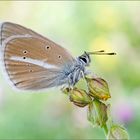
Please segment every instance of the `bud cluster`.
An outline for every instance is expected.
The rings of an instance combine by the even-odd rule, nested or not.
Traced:
[[[111,96],[109,90],[108,84],[107,83],[104,79],[100,78],[89,77],[85,77],[86,82],[88,91],[76,87],[70,88],[63,88],[62,91],[69,96],[70,101],[74,103],[73,104],[77,106],[82,107],[88,106],[87,119],[88,117],[89,122],[91,122],[93,126],[99,126],[104,129],[108,140],[111,139],[115,140],[118,139],[128,139],[128,134],[126,130],[122,127],[118,125],[115,125],[109,122],[109,121],[113,121],[107,118],[111,118],[110,115],[109,113],[108,115],[109,109],[109,108],[106,102]],[[106,124],[111,124],[110,126]]]

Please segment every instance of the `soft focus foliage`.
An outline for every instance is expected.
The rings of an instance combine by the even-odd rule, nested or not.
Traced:
[[[132,139],[140,139],[140,121],[139,117],[140,113],[139,109],[140,105],[139,101],[140,97],[140,48],[140,1],[123,1],[125,2],[117,1],[71,1],[11,1],[0,1],[0,21],[8,21],[18,23],[34,30],[46,36],[66,48],[75,56],[80,55],[85,51],[90,51],[104,49],[107,51],[114,51],[118,54],[115,56],[93,56],[91,65],[89,69],[93,71],[94,73],[107,80],[111,94],[111,108],[115,122],[122,122],[127,129]],[[93,129],[86,119],[86,113],[83,108],[81,109],[68,102],[67,96],[63,94],[57,89],[53,89],[36,93],[22,92],[13,90],[1,74],[0,79],[0,139],[21,139],[26,139],[33,138],[44,139],[48,138],[53,139],[94,139],[105,139],[104,135],[101,130],[97,128]],[[83,86],[81,83],[81,89]]]

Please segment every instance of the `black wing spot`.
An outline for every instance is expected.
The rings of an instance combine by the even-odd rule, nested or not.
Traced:
[[[63,57],[60,55],[57,57],[60,59]]]
[[[27,50],[23,50],[23,53],[26,54],[29,52]]]
[[[25,55],[23,58],[24,59],[26,59]]]
[[[33,72],[32,68],[31,70],[30,68],[29,72]]]
[[[46,50],[50,49],[50,46],[46,46],[45,48]]]

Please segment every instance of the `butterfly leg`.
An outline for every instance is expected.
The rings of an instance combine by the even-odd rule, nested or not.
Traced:
[[[85,75],[87,75],[87,73],[85,74],[82,70],[81,73],[81,77],[83,78],[86,85],[88,87],[86,80]]]
[[[64,86],[60,89],[63,91],[66,91],[69,95],[69,91],[73,89],[73,87],[71,86],[69,78],[68,79],[67,85],[62,85]]]

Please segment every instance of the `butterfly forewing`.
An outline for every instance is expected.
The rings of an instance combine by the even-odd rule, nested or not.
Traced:
[[[16,36],[20,35],[23,35],[28,34],[45,40],[47,39],[43,36],[35,32],[30,29],[29,29],[17,24],[8,22],[3,22],[5,23],[1,23],[0,35],[1,35],[0,43],[2,46],[3,41],[8,38],[8,37],[18,35]]]
[[[65,53],[67,57],[66,58],[66,59],[74,61],[73,60],[73,58],[69,52],[64,48],[54,42],[47,38],[33,31],[32,30],[17,24],[8,22],[5,22],[1,24],[0,35],[1,35],[0,38],[1,44],[7,39],[13,36],[14,37],[15,35],[15,38],[20,38],[21,35],[31,35],[33,37],[38,38],[38,40],[40,39],[43,43],[43,40],[46,44],[45,50],[46,49],[51,49],[52,47],[52,49],[61,48],[59,49],[64,55]],[[33,45],[32,43],[34,42],[31,42],[32,46]],[[51,45],[51,48],[50,47]]]
[[[5,42],[3,43],[1,47],[3,47],[3,55],[4,66],[7,74],[10,79],[15,86],[20,89],[30,89],[32,90],[46,88],[56,86],[58,86],[58,82],[55,81],[59,80],[59,75],[62,71],[62,70],[66,63],[72,65],[75,60],[65,49],[46,38],[30,30],[19,25],[14,24],[10,23],[6,23],[2,25],[1,34],[1,43]],[[25,36],[20,37],[20,36],[26,34],[30,34],[29,38]],[[16,33],[17,37],[11,38],[12,35],[13,37]]]

